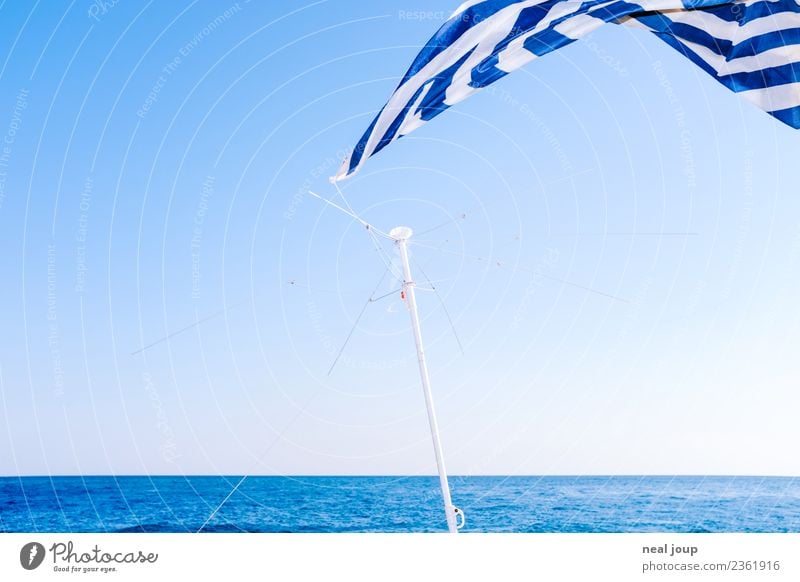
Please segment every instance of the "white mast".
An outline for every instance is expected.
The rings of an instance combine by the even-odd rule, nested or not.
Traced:
[[[420,375],[426,403],[427,412],[436,460],[448,528],[450,533],[457,533],[459,528],[464,525],[464,514],[452,504],[450,492],[442,450],[430,384],[430,379],[425,356],[415,295],[415,284],[412,278],[407,245],[408,240],[414,232],[409,228],[400,226],[393,229],[389,232],[389,236],[394,240],[399,250],[403,266],[403,272],[404,280],[402,290],[410,312],[418,359]],[[458,523],[457,515],[461,516],[461,524]]]

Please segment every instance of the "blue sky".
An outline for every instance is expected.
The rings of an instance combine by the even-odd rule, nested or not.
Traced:
[[[429,474],[435,470],[407,313],[397,294],[368,305],[331,376],[325,374],[393,255],[390,246],[379,252],[359,225],[304,192],[334,195],[327,179],[382,105],[419,49],[456,5],[450,2],[327,1],[308,3],[140,2],[3,3],[0,7],[0,132],[4,141],[0,166],[0,398],[0,474],[262,473],[267,474]],[[800,136],[722,87],[653,36],[608,25],[584,40],[532,63],[380,153],[343,189],[351,206],[384,231],[403,223],[418,232],[412,258],[439,290],[419,297],[448,469],[455,474],[800,474],[799,366],[800,204],[797,194]],[[398,283],[387,277],[375,295],[394,291]]]

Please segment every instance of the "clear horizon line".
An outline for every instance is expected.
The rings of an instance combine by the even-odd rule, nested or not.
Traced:
[[[135,477],[150,478],[177,477],[192,478],[196,477],[239,478],[243,477],[308,478],[373,478],[389,477],[402,478],[423,477],[438,478],[438,474],[325,474],[307,473],[287,474],[199,473],[186,474],[172,473],[143,474],[129,473],[85,473],[66,473],[56,474],[0,475],[0,479],[51,478],[88,478],[101,477],[114,478]],[[504,477],[569,478],[591,477],[622,478],[684,477],[701,478],[715,477],[720,478],[782,478],[799,479],[800,475],[747,473],[748,474],[716,473],[701,474],[693,473],[618,473],[562,473],[554,474],[516,473],[502,474],[498,473],[464,474],[454,474],[447,475],[449,479],[469,477]]]

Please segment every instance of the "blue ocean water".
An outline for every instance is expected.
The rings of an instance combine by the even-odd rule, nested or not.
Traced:
[[[466,532],[800,532],[800,478],[724,477],[546,477],[524,476],[502,477],[454,477],[450,478],[454,502],[466,512]],[[97,476],[93,477],[0,477],[0,532],[195,532],[234,486],[239,477]],[[437,477],[249,477],[203,530],[209,532],[424,532],[445,530]]]

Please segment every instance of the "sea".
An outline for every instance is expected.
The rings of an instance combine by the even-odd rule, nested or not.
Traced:
[[[446,530],[438,478],[425,476],[249,477],[231,494],[241,476],[64,476],[56,477],[0,477],[0,532],[197,532],[344,532],[440,532]],[[800,532],[800,478],[753,477],[621,476],[454,476],[449,479],[454,503],[466,513],[465,532]]]

